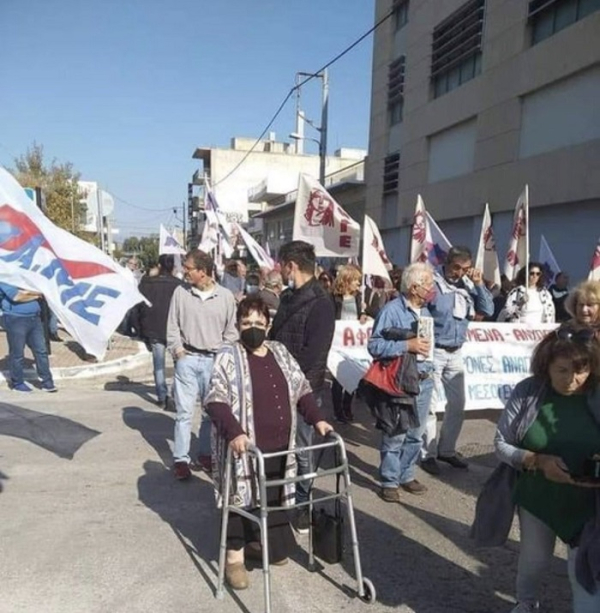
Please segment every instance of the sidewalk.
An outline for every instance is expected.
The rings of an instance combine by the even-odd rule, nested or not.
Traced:
[[[64,330],[60,328],[59,335],[64,342],[51,342],[50,366],[55,381],[70,379],[83,379],[124,372],[142,366],[146,366],[151,369],[151,355],[146,349],[143,343],[115,333],[112,338],[108,349],[102,361],[86,354],[80,344],[76,341]],[[9,374],[8,355],[8,346],[5,331],[0,328],[0,386],[4,385]],[[26,348],[26,379],[36,381],[36,376],[33,357],[30,350]]]

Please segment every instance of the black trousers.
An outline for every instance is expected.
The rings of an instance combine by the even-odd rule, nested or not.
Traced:
[[[267,523],[268,527],[267,534],[269,549],[269,558],[271,563],[280,561],[289,557],[296,544],[287,513],[285,510],[269,512],[267,516]],[[254,542],[260,543],[260,529],[258,524],[235,513],[230,513],[227,530],[227,548],[237,550],[241,549],[249,543]],[[284,477],[285,467],[285,456],[281,457],[265,459],[265,472],[267,479],[276,479]],[[280,506],[282,488],[267,488],[267,506]],[[259,511],[254,509],[253,514],[259,517]]]
[[[332,383],[332,397],[334,414],[335,418],[341,421],[349,421],[353,420],[352,403],[354,396],[354,394],[347,393],[339,383],[334,379]]]

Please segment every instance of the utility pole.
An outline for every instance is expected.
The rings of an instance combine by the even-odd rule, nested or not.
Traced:
[[[329,85],[328,80],[328,70],[326,69],[321,73],[322,83],[322,108],[319,145],[320,165],[320,182],[324,187],[326,170],[327,146],[327,134],[328,112]]]

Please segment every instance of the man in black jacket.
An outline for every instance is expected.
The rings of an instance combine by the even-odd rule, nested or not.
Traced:
[[[279,308],[273,322],[270,334],[270,339],[283,343],[297,361],[310,383],[317,399],[317,403],[321,406],[324,386],[327,360],[335,329],[335,319],[333,303],[331,299],[314,276],[316,259],[313,245],[302,241],[293,241],[282,246],[279,251],[282,279],[290,288],[282,293]],[[297,446],[302,447],[311,445],[313,428],[301,420],[297,429]],[[309,522],[308,505],[299,509],[295,519],[294,526],[299,533],[308,533]],[[308,454],[297,454],[298,475],[306,474],[311,471],[311,459]],[[298,482],[296,488],[296,503],[308,501],[310,486],[309,482]]]
[[[165,364],[166,338],[167,320],[171,298],[175,290],[182,282],[173,275],[174,265],[174,255],[162,254],[159,258],[159,274],[155,276],[144,276],[139,285],[139,291],[148,299],[152,306],[148,306],[144,303],[140,303],[133,309],[132,320],[133,326],[152,353],[154,376],[157,398],[157,404],[170,412],[175,412],[175,405],[171,395],[169,395],[166,381]]]

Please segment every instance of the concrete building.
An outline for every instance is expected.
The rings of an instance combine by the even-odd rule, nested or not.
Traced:
[[[387,250],[395,262],[405,263],[408,259],[411,226],[417,194],[421,194],[429,211],[454,243],[476,247],[484,204],[489,201],[500,258],[504,258],[515,204],[526,182],[530,189],[530,255],[537,260],[540,237],[543,233],[561,265],[575,280],[586,276],[600,229],[600,0],[376,0],[376,20],[393,13],[375,32],[369,153],[366,170],[368,214],[379,221]]]
[[[246,224],[250,222],[249,229],[255,235],[262,235],[261,220],[251,221],[253,215],[266,209],[269,202],[297,188],[299,173],[308,173],[318,178],[320,159],[318,155],[296,153],[296,144],[276,141],[275,134],[271,133],[268,139],[256,143],[256,139],[233,137],[229,149],[202,147],[196,149],[193,155],[201,164],[188,187],[190,234],[192,238],[202,231],[201,212],[203,208],[205,177],[209,181],[220,207],[230,221],[236,221]],[[363,159],[367,153],[363,150],[343,148],[326,158],[326,174],[333,174]]]

